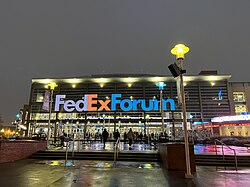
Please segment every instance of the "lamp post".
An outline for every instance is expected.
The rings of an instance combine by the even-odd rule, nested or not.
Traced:
[[[167,85],[163,82],[160,82],[156,84],[159,88],[160,92],[160,109],[162,121],[162,131],[163,135],[165,131],[164,121],[164,117],[163,102],[163,96],[162,95],[164,87],[165,86]]]
[[[172,54],[176,56],[176,58],[179,62],[180,78],[181,96],[182,105],[183,115],[184,133],[185,152],[186,166],[186,172],[185,177],[188,178],[193,178],[193,175],[191,174],[190,159],[189,148],[188,135],[187,126],[186,109],[185,94],[184,90],[183,77],[183,73],[185,73],[185,70],[183,70],[182,63],[182,62],[185,58],[184,57],[185,54],[189,52],[189,48],[183,44],[177,44],[171,51]]]
[[[50,89],[50,95],[49,110],[49,114],[48,125],[47,140],[47,149],[49,148],[49,144],[50,130],[51,113],[52,107],[53,93],[54,89],[58,86],[56,83],[52,82],[53,83],[49,83],[48,85]]]
[[[149,133],[149,129],[148,120],[150,119],[150,115],[148,114],[147,113],[146,118],[147,131],[148,137],[147,135],[148,139],[148,146],[150,143],[149,139],[150,137]]]

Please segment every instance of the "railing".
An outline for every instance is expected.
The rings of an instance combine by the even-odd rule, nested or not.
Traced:
[[[225,169],[226,167],[225,161],[224,146],[225,146],[234,152],[235,164],[236,172],[238,169],[238,165],[237,160],[236,153],[235,149],[234,149],[230,147],[224,143],[217,139],[215,139],[214,144],[215,142],[216,156],[217,154],[217,146],[216,142],[220,143],[222,147],[222,152],[224,164]]]
[[[118,157],[118,155],[120,148],[120,138],[118,138],[115,145],[114,150],[114,161],[115,163]]]
[[[70,141],[66,142],[66,146],[65,159],[65,167],[67,165],[68,157],[68,150],[69,146],[69,142]]]

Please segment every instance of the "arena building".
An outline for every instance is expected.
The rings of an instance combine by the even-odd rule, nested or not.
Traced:
[[[46,99],[45,94],[49,89],[48,84],[54,82],[58,85],[53,91],[53,96],[50,120],[51,136],[59,136],[63,129],[67,134],[78,133],[82,135],[88,133],[93,134],[100,131],[105,128],[111,133],[118,129],[121,133],[125,132],[131,127],[135,132],[147,134],[155,133],[157,134],[162,132],[164,126],[164,131],[168,134],[176,137],[183,136],[182,113],[181,103],[179,103],[179,81],[171,76],[165,76],[146,74],[105,74],[82,77],[62,78],[33,78],[30,93],[28,121],[24,122],[28,125],[28,134],[30,135],[42,130],[46,133],[47,131],[49,116],[49,111],[42,108]],[[184,82],[188,124],[190,128],[196,121],[209,122],[213,117],[230,115],[234,109],[229,99],[229,83],[230,75],[218,75],[216,71],[210,72],[202,72],[198,75],[194,76],[188,75],[184,75]],[[164,124],[162,122],[159,98],[160,92],[156,84],[163,81],[166,85],[163,91],[163,108]]]

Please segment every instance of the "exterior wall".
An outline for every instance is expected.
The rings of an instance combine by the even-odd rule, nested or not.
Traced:
[[[232,104],[232,109],[234,113],[235,103],[233,99],[233,92],[243,92],[245,93],[246,101],[245,103],[247,107],[248,111],[250,111],[250,83],[246,82],[231,82],[230,84],[229,82],[230,88],[230,92],[232,93],[230,93]]]
[[[1,142],[0,140],[0,163],[10,162],[27,158],[38,151],[42,151],[46,150],[46,141],[30,141],[32,140],[26,141],[6,141],[2,140]]]
[[[131,99],[131,95],[135,99],[152,99],[159,94],[159,90],[156,84],[156,76],[148,77],[124,77],[111,77],[109,81],[102,84],[102,78],[98,81],[94,78],[89,77],[80,81],[72,88],[72,83],[67,79],[56,79],[58,86],[54,91],[53,100],[55,100],[55,95],[60,94],[66,94],[67,99],[78,100],[82,98],[84,94],[98,94],[98,98],[104,100],[112,94],[117,93],[122,94],[122,99]],[[228,92],[228,77],[221,76],[217,76],[218,81],[214,81],[215,85],[211,85],[211,78],[209,75],[206,79],[201,76],[192,76],[190,81],[186,81],[185,92],[187,112],[193,116],[193,121],[197,121],[201,120],[208,121],[213,117],[229,115],[231,114]],[[100,122],[100,126],[105,123],[109,122],[113,127],[119,126],[120,122],[125,124],[131,122],[131,127],[135,124],[146,127],[147,122],[153,124],[158,123],[158,127],[160,127],[161,119],[161,114],[159,111],[145,112],[140,109],[138,111],[122,112],[118,106],[117,111],[85,112],[80,112],[66,113],[62,111],[58,112],[52,112],[51,119],[51,124],[60,123],[64,124],[69,123],[74,124],[85,125],[90,121],[89,118],[95,115],[96,119],[92,118],[91,123],[96,124]],[[42,123],[44,124],[48,122],[48,112],[42,110],[42,100],[37,103],[37,98],[44,95],[46,89],[45,87],[47,84],[43,82],[48,79],[43,79],[41,82],[34,80],[31,88],[30,103],[29,101],[31,115],[30,116],[30,122],[32,126]],[[178,104],[177,89],[175,79],[168,77],[160,77],[161,81],[164,81],[167,85],[163,91],[163,99],[171,98],[175,100],[176,109],[174,112],[169,110],[163,111],[166,113],[165,118],[165,123],[175,123],[181,125],[182,121],[181,117],[177,117],[182,111],[181,105]],[[218,100],[218,92],[221,90],[223,94],[223,100]],[[104,114],[114,116],[110,119],[105,119],[101,116]],[[124,81],[124,79],[131,79],[136,80],[129,85],[129,81]],[[39,113],[45,115],[36,119],[35,115]],[[125,119],[120,116],[130,116]],[[150,118],[146,119],[147,114],[149,114]],[[53,102],[52,108],[54,108],[54,104]],[[64,118],[60,116],[64,114]]]
[[[232,83],[229,83],[228,92],[230,107],[230,111],[231,115],[235,115],[235,107],[233,95],[233,88]]]
[[[249,136],[250,134],[250,127],[248,126],[231,126],[227,127],[220,127],[221,131],[221,134],[219,135],[224,136]]]

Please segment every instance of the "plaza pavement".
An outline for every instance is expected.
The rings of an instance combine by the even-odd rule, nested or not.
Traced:
[[[9,163],[0,164],[0,186],[3,187],[191,187],[195,186],[202,187],[246,187],[250,186],[250,168],[245,168],[241,167],[237,172],[234,168],[229,168],[210,166],[197,166],[193,179],[185,179],[183,172],[171,171],[167,171],[162,167],[160,163],[150,162],[119,162],[107,161],[70,160],[65,167],[65,160],[43,160],[27,159]],[[94,151],[102,150],[109,151],[113,151],[114,146],[114,142],[108,142],[105,149],[103,149],[103,144],[99,142],[95,143],[80,144],[79,151],[93,150]],[[141,151],[157,152],[157,148],[153,145],[143,144],[133,144],[133,150],[129,150],[129,149],[127,144],[121,143],[121,151]],[[214,145],[195,145],[195,154],[215,154],[215,149]],[[250,155],[250,150],[244,147],[231,146],[236,149],[237,155]],[[65,148],[50,146],[51,150],[65,150]],[[78,148],[78,142],[75,142],[74,147],[76,152]],[[229,150],[225,154],[232,154]],[[221,148],[218,145],[218,150]],[[71,151],[73,146],[71,145]]]
[[[226,170],[214,167],[204,167],[198,166],[193,179],[186,179],[183,177],[184,173],[173,171],[170,172],[163,169],[160,164],[155,163],[135,162],[119,162],[115,163],[110,161],[74,161],[72,166],[66,167],[64,161],[53,161],[28,159],[10,163],[0,164],[0,186],[3,187],[191,187],[195,186],[202,187],[245,187],[250,186],[250,169],[242,168],[238,171],[228,169]]]

